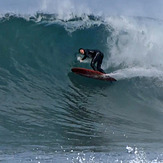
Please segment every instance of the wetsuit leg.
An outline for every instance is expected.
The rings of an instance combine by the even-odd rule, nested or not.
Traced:
[[[103,69],[101,67],[103,59],[103,54],[101,52],[100,55],[98,57],[97,66],[97,70],[103,73],[105,73]]]
[[[101,53],[97,53],[95,57],[93,58],[91,62],[91,68],[92,66],[93,70],[97,70],[97,67],[96,69],[95,65],[98,60],[98,55]]]
[[[101,67],[102,62],[103,58],[103,54],[101,53],[97,53],[95,57],[93,58],[91,62],[91,66],[93,69],[103,73],[105,73],[103,69]],[[95,68],[95,65],[97,61],[97,68]]]

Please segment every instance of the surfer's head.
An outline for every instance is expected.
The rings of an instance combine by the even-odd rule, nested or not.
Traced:
[[[79,53],[84,55],[85,52],[83,48],[80,48],[79,51]]]

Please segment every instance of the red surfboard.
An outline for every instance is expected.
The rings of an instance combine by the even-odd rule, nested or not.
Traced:
[[[101,72],[88,69],[82,68],[76,68],[78,67],[70,69],[73,71],[71,72],[73,72],[80,75],[87,77],[101,80],[110,81],[117,81],[117,80],[111,77],[106,74],[102,73]]]

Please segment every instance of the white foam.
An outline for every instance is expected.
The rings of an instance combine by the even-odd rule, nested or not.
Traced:
[[[118,70],[108,74],[108,75],[117,79],[117,80],[124,79],[128,79],[136,77],[143,77],[154,78],[158,78],[162,80],[163,80],[163,73],[162,71],[155,68],[147,69],[148,68],[138,67],[134,67],[132,68],[127,68]]]
[[[162,75],[163,69],[163,54],[162,56],[163,48],[163,32],[162,34],[163,23],[155,20],[144,19],[124,17],[107,17],[106,22],[113,28],[112,35],[108,37],[108,47],[110,55],[106,56],[106,61],[103,67],[106,69],[110,67],[120,68],[122,70],[118,70],[112,74],[121,78],[127,78],[139,76],[153,77],[153,76],[162,78],[163,74]]]

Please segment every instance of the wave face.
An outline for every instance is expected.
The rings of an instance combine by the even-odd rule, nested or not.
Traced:
[[[5,161],[22,161],[26,162],[31,161],[82,162],[163,162],[162,148],[163,149],[163,81],[163,34],[162,32],[163,22],[153,19],[138,17],[116,16],[103,16],[105,17],[91,15],[73,16],[68,19],[61,19],[55,14],[47,14],[39,13],[32,16],[23,15],[7,14],[2,15],[0,21],[0,95],[1,99],[0,110],[0,135],[1,141],[0,150],[1,156],[0,160]],[[83,67],[90,68],[89,61],[85,63],[79,63],[76,53],[80,47],[100,49],[105,55],[102,67],[112,76],[119,80],[115,83],[110,83],[86,78],[72,74],[71,67]]]

